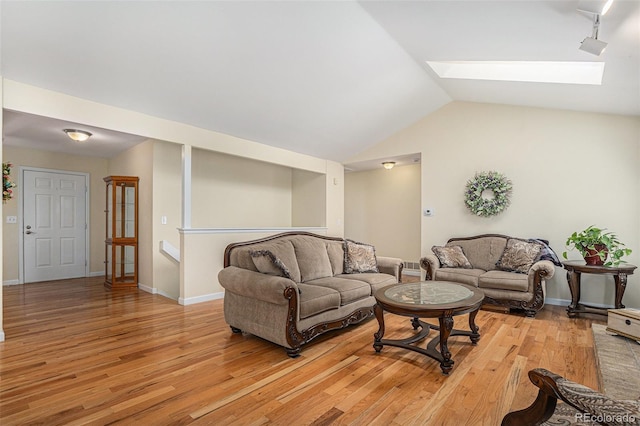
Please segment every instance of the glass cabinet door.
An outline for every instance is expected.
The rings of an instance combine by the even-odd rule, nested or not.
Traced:
[[[109,288],[137,288],[138,280],[138,184],[139,178],[130,176],[109,176],[104,178],[106,185],[106,216],[105,265],[105,286]]]

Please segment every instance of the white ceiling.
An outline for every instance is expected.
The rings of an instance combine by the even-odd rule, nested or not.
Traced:
[[[579,1],[300,1],[246,1],[32,2],[3,0],[1,4],[1,71],[5,78],[95,101],[209,129],[306,154],[343,162],[454,100],[524,105],[640,116],[640,1],[616,0],[608,14],[602,18],[600,38],[610,45],[600,58],[577,49],[583,38],[591,35],[592,18],[576,10]],[[590,86],[439,79],[426,65],[425,60],[513,60],[604,61],[606,65],[603,86]],[[4,144],[27,144],[27,140],[49,146],[60,138],[62,128],[72,123],[49,124],[49,132],[30,133],[42,123],[16,114],[5,114]],[[116,134],[104,132],[105,143]]]

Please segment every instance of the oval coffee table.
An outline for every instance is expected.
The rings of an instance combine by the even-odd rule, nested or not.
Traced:
[[[427,281],[417,283],[395,284],[376,291],[375,296],[377,303],[374,307],[374,312],[379,324],[379,330],[374,335],[374,342],[373,346],[376,352],[380,352],[384,345],[399,347],[421,353],[440,362],[441,371],[446,375],[452,370],[454,362],[451,357],[447,342],[449,337],[458,335],[469,336],[472,344],[476,345],[480,338],[479,328],[475,323],[475,318],[484,298],[484,293],[478,288],[457,283],[444,281]],[[411,323],[414,330],[421,328],[419,332],[405,339],[396,340],[382,339],[385,332],[384,317],[384,311],[412,318]],[[469,321],[470,331],[453,329],[454,321],[452,317],[469,313]],[[435,337],[423,348],[413,344],[427,337],[431,329],[438,330],[439,334]],[[421,321],[420,318],[438,318],[440,324],[434,325]],[[439,344],[440,350],[435,349]]]

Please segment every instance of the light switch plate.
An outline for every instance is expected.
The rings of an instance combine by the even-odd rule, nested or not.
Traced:
[[[17,216],[7,216],[6,219],[6,223],[10,223],[13,224],[17,223]]]

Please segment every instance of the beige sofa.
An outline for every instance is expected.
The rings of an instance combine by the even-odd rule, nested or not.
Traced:
[[[305,232],[289,232],[251,241],[229,244],[224,253],[224,269],[218,273],[219,282],[225,290],[224,303],[224,317],[234,333],[247,332],[282,346],[291,357],[298,356],[303,345],[323,333],[357,323],[373,316],[374,292],[378,289],[401,281],[402,261],[396,258],[376,257],[373,247],[338,238],[328,237]]]
[[[516,253],[519,242],[528,241],[497,234],[488,234],[464,238],[453,238],[448,241],[445,247],[460,246],[470,265],[463,267],[442,267],[440,260],[435,254],[429,254],[422,258],[420,262],[422,268],[426,270],[426,279],[458,282],[478,287],[484,291],[486,303],[524,310],[526,315],[532,317],[544,306],[546,280],[551,278],[555,271],[554,263],[549,260],[533,260],[530,266],[526,265],[519,273],[508,270],[501,270],[499,261],[504,260],[503,255],[510,239],[514,241],[510,245],[510,253]],[[542,246],[538,257],[545,258],[545,250]],[[553,256],[557,258],[551,249]]]

